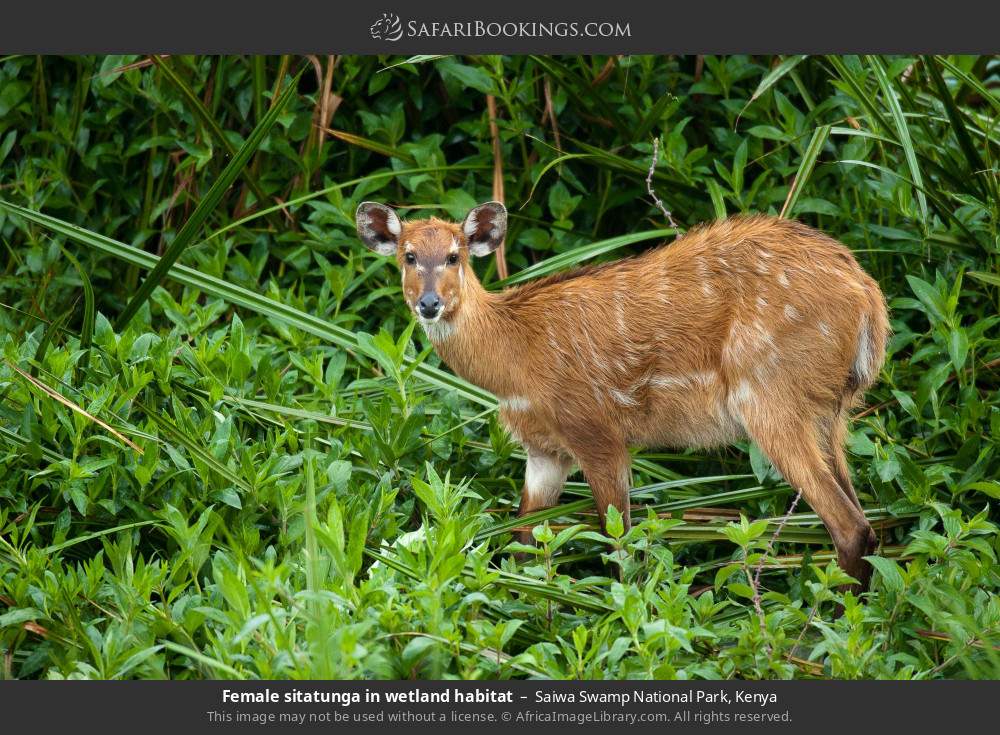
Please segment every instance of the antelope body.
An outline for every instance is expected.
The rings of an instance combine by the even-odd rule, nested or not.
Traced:
[[[763,216],[738,217],[694,229],[676,241],[631,258],[554,275],[494,294],[483,289],[469,264],[469,255],[488,255],[504,240],[507,213],[499,202],[479,205],[459,224],[436,219],[402,222],[390,208],[366,202],[357,209],[358,234],[371,249],[398,257],[404,295],[443,361],[463,378],[498,395],[502,420],[525,449],[528,457],[520,514],[555,504],[574,463],[588,479],[603,524],[608,505],[615,505],[629,524],[630,447],[713,447],[750,437],[820,517],[833,537],[841,567],[866,587],[871,570],[861,557],[874,551],[876,540],[854,491],[842,448],[848,407],[879,376],[889,327],[885,303],[877,283],[863,271],[846,247],[802,223]]]

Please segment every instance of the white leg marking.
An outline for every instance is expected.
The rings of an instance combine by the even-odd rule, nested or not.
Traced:
[[[525,488],[532,507],[552,505],[558,500],[570,468],[569,463],[559,458],[545,454],[537,454],[529,451],[526,468]]]

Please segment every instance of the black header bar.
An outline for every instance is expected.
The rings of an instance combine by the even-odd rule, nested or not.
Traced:
[[[957,0],[945,3],[843,0],[831,3],[805,0],[779,0],[694,2],[634,0],[595,3],[513,0],[477,3],[456,0],[347,2],[336,0],[199,0],[175,0],[165,3],[138,3],[133,0],[96,0],[89,2],[15,2],[5,3],[0,16],[0,55],[19,53],[250,53],[383,54],[387,55],[565,53],[626,54],[653,53],[965,53],[988,54],[1000,52],[1000,4]]]

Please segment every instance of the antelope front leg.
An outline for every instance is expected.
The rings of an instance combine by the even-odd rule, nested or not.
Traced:
[[[519,517],[557,503],[573,461],[568,457],[542,451],[528,447],[527,454],[526,474],[518,513]],[[533,544],[534,540],[531,529],[518,532],[518,540],[525,544]]]
[[[598,512],[602,530],[606,531],[607,508],[612,505],[621,513],[625,530],[630,529],[630,502],[629,493],[631,481],[631,458],[625,446],[606,446],[597,451],[591,451],[577,455],[577,459],[591,489]]]

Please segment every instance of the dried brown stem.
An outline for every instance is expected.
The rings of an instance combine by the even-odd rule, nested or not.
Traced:
[[[496,101],[494,95],[487,95],[487,103],[489,122],[489,128],[492,141],[492,149],[494,162],[492,187],[493,193],[493,200],[504,204],[504,189],[503,176],[502,153],[497,122],[497,114]],[[505,242],[502,242],[496,250],[497,275],[502,279],[508,277],[508,270],[505,253]]]
[[[554,139],[557,150],[562,151],[561,137],[558,125],[554,111],[550,82],[546,76],[543,81],[543,89],[545,101],[545,105],[543,117],[543,122],[547,118],[552,127]]]

